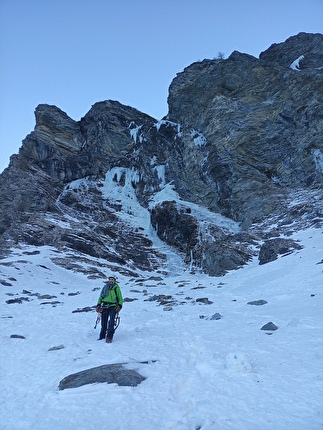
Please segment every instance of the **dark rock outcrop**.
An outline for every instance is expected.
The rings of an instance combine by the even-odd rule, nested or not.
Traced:
[[[252,258],[253,253],[248,246],[252,242],[252,238],[249,234],[240,235],[238,225],[223,217],[213,218],[209,222],[207,213],[203,214],[193,213],[190,207],[182,205],[174,201],[167,201],[157,205],[152,209],[151,218],[152,226],[155,227],[158,235],[163,241],[179,250],[184,256],[184,260],[187,264],[191,264],[191,269],[201,268],[206,272],[213,276],[220,276],[231,270],[241,267]]]
[[[295,36],[288,38],[285,42],[277,44],[273,44],[270,48],[260,54],[259,58],[268,62],[276,63],[289,68],[297,60],[297,69],[323,73],[323,67],[322,34],[310,34],[302,32]]]
[[[264,325],[261,329],[261,330],[268,331],[274,331],[278,329],[278,327],[272,322],[268,322],[268,323]]]
[[[263,245],[261,246],[259,254],[259,264],[261,265],[273,261],[277,259],[279,255],[287,255],[295,250],[299,250],[303,247],[293,240],[289,239],[279,238],[275,238],[277,239],[273,239],[265,241]]]

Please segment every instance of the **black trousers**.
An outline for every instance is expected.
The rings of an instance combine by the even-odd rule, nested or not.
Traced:
[[[100,338],[100,340],[105,338],[113,340],[114,330],[114,322],[116,313],[115,308],[115,306],[111,306],[106,308],[103,307],[103,309],[101,317],[101,330],[99,340]]]

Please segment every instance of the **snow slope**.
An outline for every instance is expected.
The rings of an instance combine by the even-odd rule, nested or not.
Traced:
[[[99,329],[94,330],[95,312],[71,312],[77,309],[95,305],[103,283],[103,279],[90,279],[83,274],[67,270],[54,264],[50,257],[57,257],[57,251],[49,248],[22,247],[0,262],[0,280],[12,285],[1,285],[1,403],[0,430],[66,430],[108,428],[116,430],[304,430],[318,430],[323,428],[322,397],[322,327],[322,295],[323,247],[322,232],[317,229],[309,229],[292,236],[304,246],[302,250],[262,266],[256,261],[219,279],[183,271],[179,276],[164,276],[161,281],[150,279],[153,273],[141,273],[139,279],[130,279],[120,275],[118,280],[125,297],[137,300],[125,302],[121,314],[121,324],[111,345],[97,341]],[[58,390],[59,381],[69,374],[104,364],[124,362],[148,378],[136,387],[123,387],[113,384],[93,384],[74,389]],[[177,303],[171,310],[148,298],[160,294],[171,295]],[[273,332],[265,332],[260,328],[270,320],[279,328]],[[266,300],[268,304],[257,306],[246,303],[261,299]],[[30,299],[8,305],[7,300],[21,297]],[[206,298],[214,303],[204,304],[195,299]],[[215,313],[221,314],[221,319],[211,320]],[[48,299],[39,297],[46,294],[57,297]],[[10,338],[14,333],[26,338]],[[138,363],[147,360],[148,364]]]

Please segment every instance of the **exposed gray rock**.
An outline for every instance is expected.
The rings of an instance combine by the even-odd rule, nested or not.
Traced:
[[[23,339],[25,339],[25,336],[16,334],[12,334],[11,336],[10,334],[10,338]]]
[[[57,298],[58,297],[53,295],[47,294],[43,294],[45,295],[39,295],[38,298],[42,300],[47,299]]]
[[[62,344],[60,345],[59,345],[49,348],[48,351],[55,351],[60,350],[65,348],[66,347]]]
[[[88,306],[80,309],[79,308],[75,310],[72,311],[72,313],[76,313],[87,312],[95,311],[96,307],[97,306],[93,306],[91,307]]]
[[[269,303],[265,300],[258,300],[254,301],[251,301],[246,304],[252,305],[259,306]]]
[[[25,297],[20,297],[18,298],[6,300],[6,303],[9,304],[19,303],[20,304],[24,302],[25,301],[30,301],[30,299]]]
[[[156,228],[158,236],[169,244],[177,248],[181,251],[188,255],[190,251],[197,243],[198,223],[196,219],[190,214],[190,210],[184,207],[180,207],[175,201],[165,201],[160,204],[155,206],[152,210],[151,219],[152,226]]]
[[[110,384],[115,383],[121,386],[130,386],[135,387],[147,378],[141,376],[137,371],[124,368],[124,363],[117,363],[115,364],[109,364],[100,366],[75,373],[68,376],[61,380],[59,384],[59,390],[63,390],[69,388],[74,388],[89,384],[98,383],[106,383]]]
[[[12,286],[12,284],[11,283],[6,281],[7,280],[0,280],[0,284],[4,286]]]
[[[211,304],[214,303],[207,298],[198,298],[197,297],[196,302],[206,304]]]
[[[172,296],[168,295],[161,294],[159,295],[153,295],[147,299],[144,300],[147,301],[155,301],[159,302],[160,305],[166,305],[175,304],[176,302]]]
[[[185,257],[184,259],[187,263],[200,268],[211,275],[219,276],[223,275],[229,270],[235,269],[242,266],[251,259],[253,252],[249,247],[253,239],[248,233],[243,234],[230,232],[225,225],[225,219],[222,220],[223,227],[216,225],[205,218],[201,224],[195,215],[191,213],[189,208],[174,201],[165,201],[160,204],[158,204],[152,209],[151,218],[152,225],[155,227],[159,238],[183,253]]]
[[[295,60],[300,59],[298,66],[298,70],[314,71],[323,73],[323,35],[318,33],[316,34],[310,34],[302,32],[295,36],[290,37],[283,43],[274,44],[268,49],[260,54],[259,58],[266,61],[279,64],[286,67],[290,67]]]
[[[268,323],[264,325],[261,329],[261,330],[268,331],[274,331],[278,329],[278,327],[272,322],[268,322]]]
[[[302,249],[301,245],[291,239],[277,238],[278,239],[273,239],[265,241],[263,245],[261,246],[259,254],[259,263],[260,265],[276,260],[278,257],[278,255],[285,255],[294,251],[294,250],[298,250]]]
[[[218,320],[222,318],[222,315],[220,313],[216,313],[212,315],[210,319],[211,320]]]

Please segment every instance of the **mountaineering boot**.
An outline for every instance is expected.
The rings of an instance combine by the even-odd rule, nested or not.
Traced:
[[[110,344],[111,342],[112,344],[112,339],[108,338],[107,337],[106,342]]]

